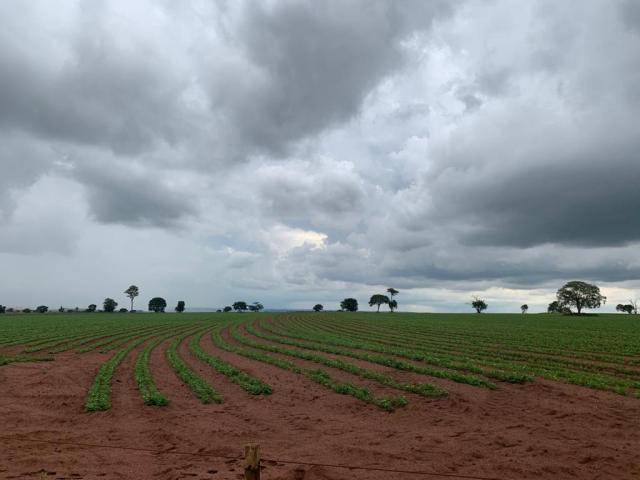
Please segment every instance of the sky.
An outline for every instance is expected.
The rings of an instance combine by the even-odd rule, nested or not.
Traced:
[[[140,286],[140,307],[156,295],[191,307],[218,308],[238,300],[260,301],[268,308],[308,309],[318,302],[333,310],[344,297],[356,297],[364,310],[370,296],[395,286],[401,311],[469,312],[473,294],[485,298],[492,312],[518,311],[521,304],[542,312],[565,281],[582,280],[598,284],[609,299],[603,312],[640,295],[640,2],[632,0],[422,1],[341,0],[275,1],[66,0],[58,2],[4,0],[0,10],[0,303],[11,306],[85,306],[110,297],[128,307],[124,291],[131,283]]]

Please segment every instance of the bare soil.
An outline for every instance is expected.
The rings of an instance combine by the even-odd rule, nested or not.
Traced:
[[[242,447],[249,442],[260,443],[263,458],[262,480],[373,479],[451,478],[456,475],[506,479],[640,479],[640,399],[542,380],[526,385],[501,385],[496,392],[417,375],[413,380],[431,381],[450,390],[448,397],[426,398],[408,393],[409,405],[391,413],[332,392],[298,375],[220,350],[205,335],[200,346],[267,382],[275,389],[271,396],[250,396],[237,385],[191,356],[184,343],[178,350],[187,362],[225,397],[222,404],[203,405],[175,375],[162,355],[167,342],[153,352],[150,363],[158,388],[172,400],[168,407],[148,407],[142,403],[133,378],[134,350],[116,371],[112,388],[112,410],[88,414],[82,411],[86,393],[98,368],[110,354],[60,354],[51,362],[9,364],[0,368],[0,479],[242,479]],[[444,473],[450,477],[313,466],[283,461],[359,466]],[[388,393],[385,389],[328,368],[333,376],[369,386],[377,393]],[[380,366],[357,362],[369,368],[390,371]]]

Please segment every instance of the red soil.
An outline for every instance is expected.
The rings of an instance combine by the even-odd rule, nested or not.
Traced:
[[[502,385],[496,392],[417,375],[400,374],[403,380],[429,381],[449,389],[449,397],[426,398],[406,393],[410,405],[390,414],[348,396],[341,396],[295,374],[220,350],[205,336],[202,347],[272,385],[273,395],[253,397],[190,355],[184,344],[179,348],[183,358],[224,396],[224,404],[202,405],[174,374],[163,357],[164,344],[153,352],[150,364],[159,389],[172,399],[168,407],[146,407],[140,398],[132,375],[135,355],[129,354],[114,376],[111,411],[89,414],[82,412],[86,393],[100,364],[110,356],[98,353],[58,355],[53,362],[11,364],[0,368],[0,442],[0,478],[101,479],[242,479],[241,449],[246,442],[260,443],[263,457],[271,459],[423,471],[504,479],[640,479],[640,400],[543,380],[527,385]],[[262,480],[380,479],[446,478],[311,466],[263,460]],[[376,394],[389,393],[388,389],[341,372],[327,369],[334,378],[369,386]],[[129,447],[151,451],[72,446],[63,442]],[[358,362],[361,366],[393,373],[384,367]],[[59,443],[33,443],[26,438]]]

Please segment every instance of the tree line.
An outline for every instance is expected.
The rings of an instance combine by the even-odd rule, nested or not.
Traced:
[[[382,305],[387,305],[392,313],[398,308],[398,302],[393,298],[400,292],[394,288],[390,287],[385,291],[390,295],[379,294],[375,294],[370,297],[369,304],[370,307],[377,306],[377,312],[379,312]],[[349,312],[354,312],[358,311],[358,301],[354,298],[345,298],[340,303],[338,311]],[[324,306],[321,304],[315,304],[312,309],[316,312],[320,312],[324,310]]]
[[[573,314],[574,307],[578,315],[582,314],[584,309],[595,309],[606,303],[606,297],[602,295],[598,286],[581,281],[570,281],[561,287],[556,293],[556,299],[548,304],[547,313]],[[378,314],[382,305],[387,305],[392,314],[398,307],[398,302],[394,297],[400,293],[394,288],[390,287],[386,289],[388,295],[376,293],[371,296],[368,303],[370,307],[377,307]],[[243,311],[259,312],[264,309],[262,303],[257,301],[249,304],[245,301],[236,301],[230,306],[226,306],[217,312]],[[121,308],[117,311],[122,313],[135,312],[134,301],[140,294],[139,288],[132,284],[124,292],[130,301],[130,309]],[[153,312],[164,313],[168,305],[163,297],[153,297],[148,304],[148,310]],[[45,313],[49,311],[48,306],[40,305],[34,309],[26,308],[19,310],[0,305],[0,314],[18,311],[25,313]],[[338,311],[349,312],[358,312],[358,301],[354,298],[349,297],[342,300]],[[638,300],[629,300],[629,303],[616,305],[616,311],[629,314],[638,314]],[[474,296],[471,305],[478,314],[488,309],[488,304],[484,299]],[[112,313],[116,311],[118,304],[113,298],[104,298],[102,312]],[[182,300],[177,302],[174,310],[180,313],[185,311],[186,305]],[[68,309],[61,307],[57,310],[62,313],[81,312],[80,308]],[[97,312],[97,304],[91,304],[83,311],[89,313]],[[324,310],[323,304],[315,304],[312,309],[316,312],[320,312]],[[528,313],[529,307],[526,303],[520,306],[522,314]]]
[[[249,305],[246,301],[236,301],[230,306],[226,306],[222,309],[217,310],[217,312],[221,312],[226,313],[230,312],[234,310],[239,313],[243,312],[248,310],[252,312],[259,312],[264,309],[264,307],[261,302],[256,301]]]
[[[119,303],[112,298],[106,297],[102,304],[102,310],[98,310],[97,304],[91,304],[82,310],[78,307],[66,309],[61,306],[57,311],[61,313],[77,313],[81,311],[87,313],[102,312],[111,313],[115,312]],[[130,285],[124,292],[126,296],[130,299],[130,309],[122,308],[118,310],[119,313],[136,312],[134,308],[134,300],[139,296],[140,292],[139,288],[135,285]],[[161,313],[165,312],[167,307],[167,303],[165,299],[161,297],[153,297],[148,304],[148,310],[152,312]],[[49,310],[48,306],[41,305],[32,310],[31,308],[25,308],[20,310],[0,305],[0,313],[10,313],[18,311],[24,313],[29,313],[33,312],[40,313],[47,313]],[[179,300],[174,309],[176,312],[181,313],[185,311],[186,307],[185,301]]]

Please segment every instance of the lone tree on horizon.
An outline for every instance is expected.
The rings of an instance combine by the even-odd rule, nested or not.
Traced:
[[[527,312],[529,308],[530,307],[526,304],[524,304],[520,307],[521,309],[522,314],[528,313]]]
[[[380,307],[383,304],[389,304],[390,300],[388,299],[390,298],[385,295],[379,294],[376,294],[372,295],[369,301],[369,306],[372,306],[377,305],[377,313],[379,313]]]
[[[471,304],[478,314],[483,313],[481,312],[485,310],[488,308],[488,304],[482,299],[476,296],[473,296],[474,300]]]
[[[558,302],[561,307],[568,307],[575,306],[577,310],[579,316],[584,308],[591,309],[599,307],[606,302],[606,297],[601,294],[599,288],[595,285],[580,281],[570,281],[557,291],[557,298]]]
[[[314,305],[313,310],[316,312],[320,312],[324,309],[323,305],[319,304],[315,304],[317,305]]]
[[[134,300],[139,294],[139,289],[136,285],[132,285],[128,287],[128,288],[124,293],[130,298],[131,304],[131,309],[129,310],[133,311],[134,309]]]
[[[390,300],[388,303],[391,313],[393,313],[394,309],[397,309],[397,305],[398,305],[396,300],[394,300],[394,296],[398,294],[400,292],[399,291],[392,287],[388,288],[387,289],[387,293],[388,292],[390,296]]]
[[[345,298],[340,304],[341,310],[346,311],[354,312],[358,310],[358,303],[356,299],[352,298]]]
[[[161,297],[154,297],[149,301],[148,310],[151,311],[158,313],[164,313],[167,306],[167,303],[165,299]]]
[[[180,302],[179,300],[176,306],[175,309],[176,312],[180,313],[184,312],[185,308],[185,302],[181,300]]]

